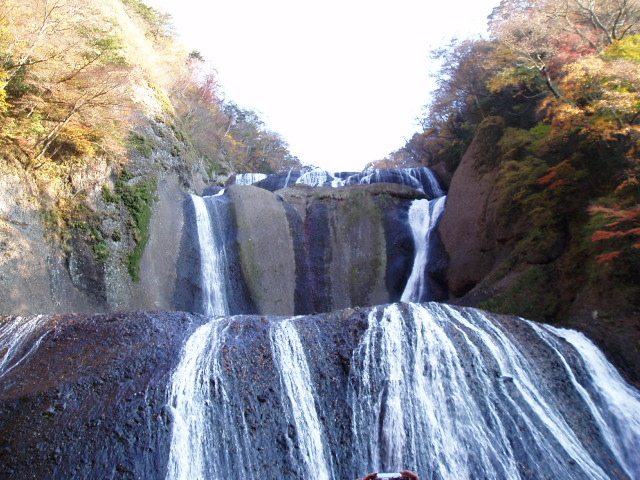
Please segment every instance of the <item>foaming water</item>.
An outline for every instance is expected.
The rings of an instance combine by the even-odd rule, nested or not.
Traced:
[[[0,322],[0,378],[4,377],[8,373],[24,361],[39,347],[42,341],[48,334],[49,330],[44,328],[49,321],[49,317],[42,315],[28,317],[20,317],[10,318]]]
[[[227,297],[227,274],[228,266],[227,255],[222,233],[222,227],[218,210],[222,201],[220,197],[202,197],[191,195],[191,200],[195,209],[196,225],[199,245],[202,298],[202,312],[207,315],[229,315],[229,305]]]
[[[408,218],[413,237],[416,250],[412,270],[400,300],[406,302],[417,302],[426,301],[431,299],[426,271],[431,255],[432,238],[435,234],[440,219],[444,211],[446,200],[446,195],[433,200],[413,200],[408,213]]]
[[[170,401],[175,417],[169,478],[233,478],[279,478],[332,479],[353,478],[370,471],[394,471],[409,467],[428,480],[558,478],[571,480],[640,478],[637,454],[640,435],[640,393],[621,379],[599,350],[581,334],[516,319],[500,319],[475,309],[461,309],[434,303],[424,304],[402,303],[369,309],[364,328],[355,340],[342,374],[323,365],[347,338],[335,328],[354,329],[339,323],[319,322],[314,328],[307,317],[253,320],[241,317],[214,321],[197,330],[189,340],[172,380]],[[233,370],[251,353],[262,355],[262,381]],[[256,403],[252,398],[255,387],[275,394]],[[342,383],[326,376],[345,375],[345,391],[327,387]],[[338,418],[347,419],[347,424],[336,423]]]
[[[236,174],[235,179],[235,184],[240,185],[251,185],[267,178],[267,174],[257,173],[242,173],[240,174]]]
[[[173,415],[173,425],[167,479],[180,480],[241,478],[246,479],[261,478],[252,466],[253,453],[248,442],[247,426],[232,399],[232,390],[226,373],[222,354],[227,323],[222,319],[214,319],[196,330],[187,341],[181,355],[180,361],[172,376],[169,391],[169,405]]]
[[[322,430],[315,404],[315,394],[303,346],[292,320],[284,320],[272,326],[270,334],[271,346],[283,389],[286,394],[283,404],[295,425],[299,440],[298,444],[306,467],[308,478],[315,478],[319,480],[329,480],[334,478],[332,470],[328,464]]]

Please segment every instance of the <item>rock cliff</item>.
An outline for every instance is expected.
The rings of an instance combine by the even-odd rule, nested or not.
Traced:
[[[447,207],[440,224],[439,230],[449,261],[447,272],[447,283],[453,303],[518,314],[525,317],[567,326],[583,331],[596,341],[630,380],[640,384],[640,312],[609,285],[589,282],[582,262],[586,262],[585,253],[579,254],[578,240],[568,232],[558,239],[554,239],[555,232],[542,232],[533,234],[525,216],[520,216],[507,221],[504,217],[504,172],[500,165],[488,166],[479,150],[479,139],[475,138],[453,174],[447,200]],[[538,234],[540,239],[534,244],[530,241]]]

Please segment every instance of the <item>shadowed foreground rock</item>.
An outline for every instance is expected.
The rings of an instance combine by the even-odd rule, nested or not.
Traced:
[[[122,478],[131,479],[310,479],[353,478],[369,471],[396,471],[404,466],[418,472],[422,478],[457,479],[563,478],[568,480],[639,478],[640,464],[636,454],[640,441],[640,392],[626,385],[588,340],[576,332],[562,331],[514,318],[493,316],[474,310],[433,303],[397,304],[296,318],[244,316],[211,319],[182,313],[138,313],[90,316],[58,316],[0,320],[0,479]]]
[[[204,318],[180,313],[130,313],[125,315],[108,315],[85,316],[75,315],[53,316],[43,320],[15,356],[0,367],[0,479],[88,478],[163,478],[170,439],[170,421],[165,404],[167,385],[185,339]],[[39,347],[29,354],[33,341],[44,335]],[[7,355],[6,344],[0,341],[0,355]],[[9,320],[0,320],[0,328]]]

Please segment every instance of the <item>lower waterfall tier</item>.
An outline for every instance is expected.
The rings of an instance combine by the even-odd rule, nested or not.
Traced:
[[[524,478],[603,479],[640,478],[640,393],[623,380],[590,341],[578,333],[508,317],[434,303],[418,304],[401,303],[363,309],[350,309],[315,316],[285,317],[243,316],[210,318],[180,313],[138,313],[88,317],[71,315],[0,320],[0,478],[74,478],[261,479],[268,478],[341,480],[376,470],[416,469],[422,479],[513,479]]]

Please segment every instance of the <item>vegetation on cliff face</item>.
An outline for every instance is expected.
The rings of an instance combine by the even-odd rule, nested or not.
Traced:
[[[138,0],[0,0],[0,170],[17,172],[34,183],[49,225],[61,240],[79,235],[91,244],[97,260],[103,262],[109,257],[101,230],[103,214],[100,207],[104,188],[113,189],[124,199],[128,190],[117,191],[125,170],[135,185],[150,185],[159,173],[169,171],[178,174],[187,188],[192,183],[194,171],[201,177],[201,182],[223,182],[222,175],[240,171],[272,172],[299,164],[281,137],[268,130],[256,114],[223,100],[213,72],[198,52],[187,53],[172,39],[171,18]],[[131,249],[127,260],[132,277],[136,278],[136,265],[144,247],[144,221],[140,223],[139,210],[120,202],[122,216],[129,215]]]
[[[437,90],[423,120],[425,129],[390,158],[397,163],[418,162],[454,172],[461,157],[473,139],[477,145],[477,170],[494,174],[500,222],[514,234],[506,247],[511,253],[500,270],[505,274],[515,268],[526,272],[504,292],[483,304],[494,310],[548,320],[562,318],[579,291],[589,291],[598,298],[615,298],[619,307],[640,308],[640,3],[636,0],[605,0],[591,3],[578,0],[503,0],[490,17],[490,39],[455,42],[433,54],[442,61]],[[562,301],[545,301],[552,294]]]

